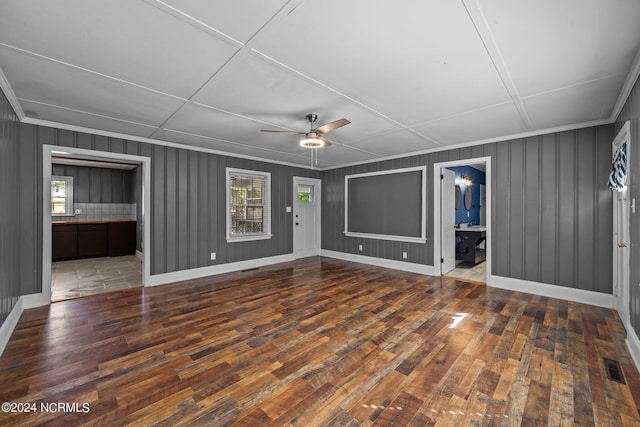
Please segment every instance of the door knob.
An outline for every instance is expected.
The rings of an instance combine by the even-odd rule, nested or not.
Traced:
[[[627,247],[627,244],[623,242],[619,242],[618,244],[618,248],[623,248]]]

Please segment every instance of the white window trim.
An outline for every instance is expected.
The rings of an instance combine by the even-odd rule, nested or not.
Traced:
[[[228,243],[269,239],[272,237],[271,230],[271,174],[266,172],[255,171],[226,167],[226,201],[225,205],[226,217],[226,240]],[[265,179],[265,193],[263,196],[264,203],[263,218],[263,233],[247,234],[236,236],[231,235],[231,212],[230,205],[231,201],[230,186],[230,177],[233,175],[240,175],[253,177],[257,177]]]
[[[345,236],[362,238],[366,238],[413,243],[426,243],[427,240],[426,235],[426,182],[427,166],[418,166],[412,167],[379,171],[348,175],[345,176],[345,185],[344,189],[345,193],[344,206],[345,206],[344,233]],[[354,232],[348,230],[348,220],[349,180],[353,178],[381,175],[403,173],[414,171],[421,171],[421,207],[422,211],[421,216],[421,237],[397,236],[391,235]]]
[[[51,182],[56,181],[65,181],[66,185],[65,192],[66,190],[65,205],[65,213],[51,213],[51,217],[64,217],[75,216],[74,210],[74,206],[73,201],[74,193],[73,176],[51,176]],[[52,195],[49,207],[53,199]]]

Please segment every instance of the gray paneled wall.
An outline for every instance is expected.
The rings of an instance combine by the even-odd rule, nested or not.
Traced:
[[[157,274],[238,261],[292,253],[292,213],[285,213],[285,208],[293,203],[293,176],[320,177],[320,172],[298,168],[138,142],[21,123],[19,149],[25,164],[24,169],[34,175],[25,182],[25,192],[34,195],[36,200],[42,200],[42,145],[47,144],[145,156],[152,158],[151,177],[151,205],[148,210],[151,232],[151,241],[145,243],[151,252],[151,274]],[[273,238],[269,240],[228,244],[225,239],[225,166],[272,172],[272,228]],[[24,258],[36,276],[41,278],[42,212],[41,208],[20,212],[31,228],[38,231],[35,239],[23,242],[32,254]],[[41,292],[40,281],[28,281],[30,287],[21,294]],[[142,196],[135,188],[132,195],[136,201]],[[210,261],[210,252],[217,252],[217,261]]]
[[[134,176],[134,172],[129,170],[108,169],[66,165],[53,165],[52,170],[52,175],[67,176],[72,176],[74,179],[74,203],[135,203],[133,195]]]
[[[323,225],[322,245],[323,249],[402,261],[402,251],[408,251],[408,262],[430,265],[434,263],[433,232],[433,163],[481,157],[492,157],[492,273],[495,275],[607,293],[611,293],[612,262],[611,255],[612,223],[612,196],[606,185],[610,162],[610,145],[614,135],[612,124],[509,141],[501,142],[325,171],[323,175]],[[427,164],[427,244],[419,244],[347,237],[343,236],[344,224],[344,175]],[[358,251],[358,245],[363,245],[363,252]]]
[[[636,199],[637,204],[640,200],[640,136],[638,132],[640,132],[639,119],[640,121],[640,89],[637,81],[622,110],[616,121],[616,132],[619,131],[626,121],[630,121],[631,142],[630,153],[630,162],[629,197]],[[631,324],[637,335],[640,335],[640,264],[637,262],[640,256],[640,219],[637,214],[632,213],[630,217],[630,282],[629,286],[630,292],[630,304],[629,311]]]
[[[30,236],[23,236],[20,232],[20,214],[21,202],[19,195],[21,191],[18,144],[19,121],[3,92],[0,90],[0,179],[2,191],[2,205],[0,209],[0,324],[3,323],[17,302],[21,293],[19,259],[21,252],[21,240]]]

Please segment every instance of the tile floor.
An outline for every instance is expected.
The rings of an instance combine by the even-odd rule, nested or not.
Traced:
[[[445,276],[461,279],[473,280],[473,281],[486,283],[486,261],[483,261],[475,265],[467,262],[461,261],[456,261],[456,268],[445,274]]]
[[[52,302],[126,288],[141,286],[142,282],[142,262],[133,254],[132,256],[108,257],[52,262]]]

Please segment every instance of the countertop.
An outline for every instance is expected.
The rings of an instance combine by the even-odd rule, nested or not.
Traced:
[[[114,219],[110,220],[70,220],[52,221],[52,225],[69,225],[90,224],[98,224],[115,223],[132,222],[136,222],[136,220],[128,219]]]
[[[486,226],[468,226],[464,227],[455,227],[455,230],[458,231],[466,231],[481,232],[486,231]]]

